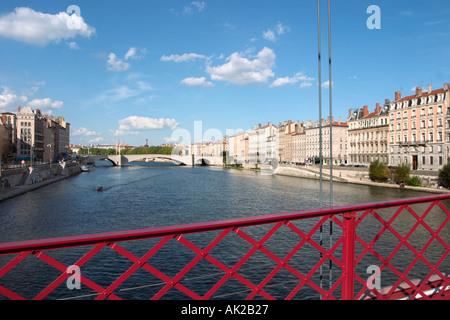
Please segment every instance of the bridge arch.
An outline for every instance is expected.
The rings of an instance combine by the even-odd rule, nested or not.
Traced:
[[[148,159],[152,160],[159,159],[168,160],[166,161],[171,162],[180,165],[186,165],[185,163],[179,160],[166,156],[159,156],[151,155],[153,156],[141,155],[137,155],[139,156],[132,157],[128,156],[124,156],[126,159],[127,157],[128,162],[132,162],[141,161]]]
[[[95,162],[98,161],[110,161],[108,162],[112,163],[113,166],[118,166],[118,164],[113,160],[107,157],[103,157],[105,158],[99,158],[95,160]]]

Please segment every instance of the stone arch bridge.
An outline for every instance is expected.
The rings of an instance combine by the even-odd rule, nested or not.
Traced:
[[[115,166],[122,166],[128,163],[136,161],[144,161],[148,159],[148,161],[154,161],[158,159],[163,160],[170,161],[176,164],[181,165],[193,166],[200,165],[223,165],[223,158],[216,156],[193,156],[195,155],[187,156],[174,155],[152,154],[141,154],[137,155],[91,155],[87,156],[87,162],[95,162],[100,160],[104,160],[109,161]]]

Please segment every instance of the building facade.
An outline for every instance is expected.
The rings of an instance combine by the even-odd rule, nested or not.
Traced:
[[[2,113],[0,117],[0,155],[1,161],[6,162],[11,161],[9,160],[15,159],[16,155],[16,115],[12,113]]]
[[[328,164],[331,162],[335,164],[342,164],[347,163],[347,150],[348,126],[346,122],[341,122],[340,120],[334,123],[333,119],[328,118],[327,120],[322,120],[322,126],[319,121],[314,122],[310,121],[307,121],[305,130],[306,134],[305,140],[306,146],[306,157],[305,162],[312,163],[320,163],[320,140],[322,140],[322,156],[324,164]],[[322,131],[322,139],[320,139],[320,131]],[[329,148],[331,144],[332,149]],[[330,151],[330,149],[332,152],[332,156]]]
[[[428,92],[422,92],[422,88],[417,87],[415,94],[401,98],[401,92],[395,92],[395,101],[391,102],[389,117],[389,138],[390,148],[389,165],[394,166],[398,166],[404,164],[410,164],[413,170],[429,170],[438,171],[442,166],[448,162],[448,143],[445,139],[448,129],[447,127],[448,123],[446,114],[449,112],[449,93],[450,85],[445,83],[443,88],[436,90],[432,90],[431,85],[428,85]]]
[[[20,162],[22,160],[27,161],[43,161],[44,151],[44,118],[39,109],[34,111],[29,107],[25,107],[18,110],[17,117],[17,157]]]
[[[377,160],[387,164],[389,160],[389,149],[388,145],[389,127],[389,113],[390,105],[389,100],[385,100],[385,104],[381,106],[377,103],[374,112],[369,113],[368,105],[354,111],[349,110],[348,127],[348,163],[354,165],[370,165],[370,163]]]

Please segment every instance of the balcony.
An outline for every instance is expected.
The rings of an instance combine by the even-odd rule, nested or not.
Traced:
[[[422,141],[415,141],[399,142],[398,144],[400,148],[405,147],[412,147],[420,146],[424,146],[428,145],[426,144],[432,141],[427,140],[424,140]]]

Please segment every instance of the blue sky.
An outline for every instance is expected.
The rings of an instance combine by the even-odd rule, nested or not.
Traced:
[[[119,140],[132,145],[144,145],[147,138],[150,145],[159,145],[175,137],[180,129],[191,133],[191,140],[199,141],[203,134],[194,134],[194,122],[201,121],[201,133],[214,129],[223,134],[269,122],[318,120],[317,0],[206,0],[202,1],[176,0],[17,1],[1,0],[0,5],[0,111],[17,111],[17,107],[28,105],[54,115],[62,115],[71,125],[71,143],[114,144]],[[417,1],[393,0],[332,0],[333,115],[345,120],[349,109],[368,105],[371,110],[386,99],[393,99],[395,90],[406,96],[417,86],[438,88],[450,80],[450,33],[449,29],[450,5],[447,0]],[[322,116],[329,116],[328,89],[327,1],[322,0]],[[366,11],[371,4],[380,7],[380,29],[369,29],[366,22],[373,14]],[[70,5],[76,5],[80,12],[67,11]]]

